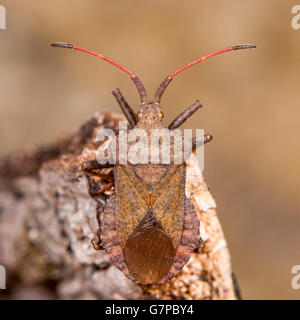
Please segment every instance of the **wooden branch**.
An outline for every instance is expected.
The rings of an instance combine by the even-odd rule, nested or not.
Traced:
[[[197,165],[195,157],[191,156],[188,162],[186,192],[193,202],[200,217],[202,238],[205,242],[205,248],[199,253],[194,253],[189,262],[177,276],[169,281],[160,285],[140,286],[129,280],[111,264],[104,251],[95,251],[90,241],[98,227],[95,210],[103,210],[107,198],[111,195],[112,191],[97,197],[92,197],[89,193],[89,177],[79,169],[83,161],[95,158],[95,152],[100,143],[94,141],[99,128],[110,128],[116,131],[121,116],[109,113],[101,113],[94,116],[73,135],[46,148],[29,147],[2,160],[0,164],[0,264],[5,266],[8,273],[6,298],[21,298],[100,299],[238,299],[233,279],[229,251],[216,212],[216,204],[207,187]]]

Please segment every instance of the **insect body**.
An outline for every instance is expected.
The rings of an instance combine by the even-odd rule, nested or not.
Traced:
[[[134,164],[130,163],[122,164],[118,162],[113,166],[113,183],[109,183],[105,188],[99,189],[94,192],[99,194],[114,185],[114,194],[107,202],[106,207],[100,218],[100,227],[93,242],[96,248],[103,247],[112,263],[116,266],[130,279],[143,284],[160,283],[166,281],[176,275],[188,261],[192,253],[201,246],[202,242],[200,235],[200,221],[192,202],[185,196],[186,168],[185,162],[177,164],[174,153],[169,164],[165,164],[161,161],[154,164]],[[128,122],[130,130],[137,129],[143,129],[149,137],[154,129],[164,129],[162,120],[163,116],[160,105],[160,101],[164,91],[173,78],[182,71],[199,62],[218,54],[235,50],[253,48],[252,44],[230,47],[200,58],[169,75],[161,84],[157,90],[153,101],[147,101],[146,91],[140,79],[131,72],[105,56],[96,53],[70,44],[56,42],[53,46],[73,49],[89,53],[109,62],[129,74],[137,88],[141,99],[141,104],[139,112],[135,113],[128,104],[118,88],[113,92]],[[165,132],[172,133],[182,124],[196,111],[203,105],[197,101],[179,115],[168,127]],[[92,172],[110,165],[102,166],[96,159],[83,163],[83,170]],[[193,146],[211,141],[212,137],[208,134],[200,141],[194,138],[192,142]],[[175,150],[174,139],[170,146],[171,150]],[[117,140],[118,145],[120,135]]]

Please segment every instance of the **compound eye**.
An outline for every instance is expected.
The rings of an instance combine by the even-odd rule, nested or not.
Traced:
[[[159,118],[162,119],[164,118],[164,113],[161,111],[159,111]]]

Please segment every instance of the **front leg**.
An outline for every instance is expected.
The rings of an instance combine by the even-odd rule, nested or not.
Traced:
[[[116,89],[112,92],[118,103],[129,124],[129,128],[131,129],[135,127],[137,123],[137,118],[136,114],[127,102],[119,89]]]
[[[173,130],[177,128],[183,124],[190,116],[200,108],[203,106],[201,102],[198,99],[194,104],[189,107],[176,118],[175,119],[169,126],[168,128],[169,130]]]

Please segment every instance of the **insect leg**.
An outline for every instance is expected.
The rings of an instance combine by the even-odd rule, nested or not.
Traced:
[[[96,160],[91,160],[83,162],[81,168],[84,171],[88,172],[92,172],[94,170],[106,168],[109,168],[113,166],[113,165],[108,163],[106,164],[101,164],[95,159]]]
[[[213,136],[209,134],[205,134],[202,139],[193,138],[192,140],[192,144],[193,150],[196,146],[200,145],[210,142],[213,138]]]
[[[200,236],[197,247],[195,248],[194,252],[199,252],[197,251],[205,247],[205,244],[202,238]]]
[[[104,250],[100,237],[100,227],[95,234],[92,240],[91,241],[92,244],[95,250]]]
[[[243,300],[240,289],[238,284],[237,279],[234,272],[232,272],[232,279],[234,287],[235,294],[237,299],[239,300]]]
[[[118,88],[114,90],[113,90],[112,94],[113,94],[119,104],[121,109],[129,123],[129,125],[130,129],[131,129],[136,126],[137,122],[137,119],[136,114],[133,110],[129,105],[122,94],[120,90]]]
[[[114,183],[112,182],[109,183],[105,185],[101,188],[100,188],[99,184],[97,184],[93,186],[91,186],[89,191],[92,196],[100,195],[106,191],[113,187]]]
[[[101,179],[101,186],[104,179],[106,183],[101,189],[100,183],[88,176],[89,184],[90,188],[89,189],[90,194],[93,196],[99,195],[103,193],[105,191],[109,189],[114,185],[113,166],[114,165],[108,164],[101,165],[97,160],[91,160],[84,162],[82,165],[82,170],[88,173],[88,174],[95,175],[99,178]]]
[[[178,116],[175,119],[169,126],[168,129],[171,130],[175,129],[182,125],[190,116],[200,108],[203,106],[201,102],[198,99],[196,102],[189,107]]]

